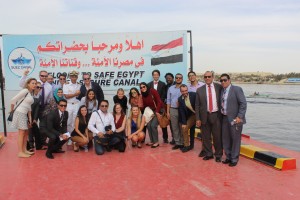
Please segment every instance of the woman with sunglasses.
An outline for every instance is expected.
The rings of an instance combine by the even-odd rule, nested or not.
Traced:
[[[28,128],[30,128],[32,124],[31,106],[34,102],[33,96],[33,92],[36,86],[37,80],[34,78],[29,78],[25,83],[24,89],[23,89],[15,96],[11,99],[11,107],[10,112],[14,112],[12,123],[12,127],[18,129],[19,134],[18,137],[18,157],[22,158],[26,158],[31,156],[35,152],[31,152],[27,151],[26,146],[28,135]],[[14,110],[15,106],[17,108]]]
[[[138,106],[132,106],[130,111],[130,115],[127,121],[127,137],[132,143],[132,147],[138,146],[138,148],[141,148],[142,146],[142,141],[144,140],[145,136],[143,129],[145,125],[145,118],[142,114]]]
[[[140,85],[140,88],[142,96],[143,104],[143,108],[149,107],[155,114],[153,118],[148,122],[147,127],[150,139],[150,143],[146,144],[149,146],[151,146],[151,148],[155,148],[159,146],[158,139],[158,128],[157,130],[158,122],[158,118],[161,118],[160,111],[163,105],[163,104],[158,93],[155,89],[151,88],[149,88],[147,84],[144,82],[143,81]]]
[[[143,109],[143,103],[142,96],[138,90],[138,89],[134,87],[130,89],[129,96],[129,102],[131,106],[137,106],[141,109]]]
[[[88,145],[87,145],[92,138],[92,133],[89,132],[87,128],[88,124],[87,113],[87,108],[85,105],[81,105],[78,111],[77,116],[75,120],[75,128],[73,132],[71,134],[71,139],[73,142],[73,150],[76,152],[80,151],[79,150],[79,146],[84,148],[85,152],[88,152]]]

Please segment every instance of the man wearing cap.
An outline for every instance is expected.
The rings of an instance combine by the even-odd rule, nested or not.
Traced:
[[[63,85],[63,92],[65,97],[67,101],[67,110],[69,114],[67,125],[67,129],[70,133],[74,130],[74,126],[75,120],[79,107],[79,103],[80,101],[76,98],[79,96],[80,92],[80,86],[77,82],[78,76],[79,73],[76,71],[74,70],[70,72],[69,77],[70,75],[71,82]]]

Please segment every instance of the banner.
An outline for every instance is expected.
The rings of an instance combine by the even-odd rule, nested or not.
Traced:
[[[161,74],[160,80],[164,81],[164,75],[168,72],[175,73],[182,73],[186,78],[187,68],[187,31],[172,31],[168,32],[132,33],[80,34],[52,35],[3,35],[3,65],[5,73],[6,87],[7,90],[19,90],[19,80],[26,69],[29,69],[29,77],[39,78],[39,71],[46,70],[49,74],[53,75],[55,83],[58,83],[58,78],[61,73],[65,73],[69,74],[73,69],[80,73],[78,81],[82,83],[82,73],[91,73],[92,81],[96,82],[105,90],[115,90],[119,88],[127,89],[137,86],[142,82],[148,82],[152,80],[152,71],[156,69],[160,70]]]

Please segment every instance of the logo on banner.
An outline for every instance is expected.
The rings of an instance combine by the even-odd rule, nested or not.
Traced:
[[[17,76],[22,76],[26,68],[27,69],[29,70],[29,74],[34,70],[35,66],[35,59],[33,54],[28,49],[21,47],[13,50],[10,54],[8,58],[8,65],[11,71]]]

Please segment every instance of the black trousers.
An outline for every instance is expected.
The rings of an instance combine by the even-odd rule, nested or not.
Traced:
[[[59,150],[68,140],[60,140],[59,136],[53,133],[52,133],[45,128],[44,127],[40,127],[40,131],[41,133],[46,135],[49,139],[47,153],[51,153],[50,154],[54,152],[55,151]]]
[[[28,136],[29,147],[32,148],[33,148],[35,145],[36,149],[41,149],[43,147],[43,143],[42,142],[39,128],[37,124],[33,124],[32,126],[33,127],[29,129],[29,138]]]

